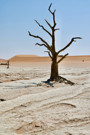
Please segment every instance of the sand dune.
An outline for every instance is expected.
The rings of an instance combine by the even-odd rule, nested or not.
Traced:
[[[3,59],[0,58],[0,63],[4,63],[8,60]]]
[[[35,55],[17,55],[8,60],[11,62],[50,62],[51,61],[49,57],[42,57]],[[67,62],[71,61],[75,61],[73,62],[78,61],[84,62],[89,61],[90,61],[90,56],[68,56],[63,60],[65,61],[69,61]],[[59,58],[58,57],[58,59],[59,59]]]
[[[11,62],[35,62],[46,61],[50,61],[50,58],[48,57],[42,57],[35,55],[17,55],[8,60]]]

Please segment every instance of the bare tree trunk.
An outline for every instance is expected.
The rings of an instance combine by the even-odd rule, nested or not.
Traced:
[[[58,79],[58,75],[59,77],[58,72],[58,63],[53,61],[52,60],[51,69],[51,73],[50,80],[53,80],[51,81]]]
[[[7,61],[7,70],[9,67],[9,61]]]
[[[59,77],[58,72],[58,66],[57,57],[57,53],[54,52],[52,59],[51,70],[50,80],[53,80],[51,81],[58,79],[58,75]]]

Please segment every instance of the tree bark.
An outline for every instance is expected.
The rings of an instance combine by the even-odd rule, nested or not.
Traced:
[[[53,61],[52,60],[51,69],[51,73],[50,80],[53,80],[51,81],[58,79],[58,75],[59,77],[58,72],[58,63]]]

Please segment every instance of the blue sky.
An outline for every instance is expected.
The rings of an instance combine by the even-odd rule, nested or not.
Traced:
[[[28,32],[29,30],[32,34],[39,35],[51,44],[51,40],[49,36],[35,23],[34,19],[38,20],[40,24],[42,24],[50,31],[49,27],[45,23],[44,19],[47,19],[52,25],[52,17],[48,10],[48,8],[51,2],[53,3],[52,7],[51,8],[52,10],[56,9],[56,17],[57,27],[61,30],[56,32],[56,49],[58,50],[65,46],[71,39],[72,37],[76,37],[79,36],[83,38],[82,40],[77,40],[77,42],[75,42],[64,52],[62,53],[64,54],[68,52],[70,56],[71,55],[90,55],[90,0],[0,0],[0,58],[9,58],[19,54],[34,54],[42,56],[48,55],[47,54],[43,52],[47,49],[43,47],[35,46],[35,42],[39,42],[39,40],[28,36]]]

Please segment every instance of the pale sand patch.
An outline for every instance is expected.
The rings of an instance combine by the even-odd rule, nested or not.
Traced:
[[[50,72],[50,62],[49,64],[46,62],[42,64],[43,63],[26,63],[28,64],[22,63],[11,63],[10,69],[7,70],[6,67],[0,67],[0,83],[0,94],[0,98],[4,99],[7,101],[0,102],[0,135],[55,135],[89,135],[90,133],[90,61],[85,62],[81,62],[81,60],[79,61],[75,61],[72,65],[72,61],[65,62],[65,61],[61,63],[59,67],[60,75],[67,78],[76,83],[74,86],[72,86],[65,84],[60,84],[58,83],[54,84],[54,87],[51,87],[46,84],[40,82],[47,80],[49,78]],[[41,83],[40,87],[37,83]]]

